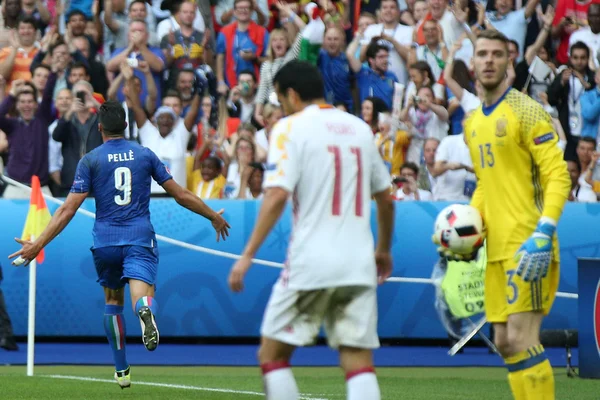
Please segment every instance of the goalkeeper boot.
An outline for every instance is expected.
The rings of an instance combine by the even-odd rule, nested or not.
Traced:
[[[122,371],[116,371],[114,375],[114,377],[121,389],[129,388],[131,385],[131,379],[130,368],[129,366],[126,370]]]
[[[147,350],[153,351],[157,348],[159,341],[159,332],[155,320],[154,316],[152,312],[148,306],[144,306],[139,309],[138,314],[140,320],[142,332],[142,337],[143,343]]]

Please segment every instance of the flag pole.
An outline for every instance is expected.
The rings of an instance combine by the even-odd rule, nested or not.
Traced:
[[[27,376],[34,376],[34,355],[35,333],[35,323],[36,301],[36,287],[37,263],[35,258],[29,263],[29,297],[28,320],[27,354]],[[35,237],[32,234],[31,241],[35,241]]]

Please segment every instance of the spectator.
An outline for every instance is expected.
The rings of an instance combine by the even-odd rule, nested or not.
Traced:
[[[346,54],[351,70],[357,74],[357,84],[359,95],[359,100],[361,103],[368,97],[377,97],[384,101],[387,107],[391,110],[394,90],[394,83],[398,82],[397,77],[392,73],[388,71],[389,51],[387,47],[376,42],[372,42],[365,53],[370,67],[363,66],[359,60],[354,57],[359,39],[357,35],[346,50]]]
[[[385,163],[390,171],[394,171],[399,170],[400,166],[404,163],[405,154],[411,139],[405,129],[400,129],[396,120],[387,112],[381,112],[378,117],[378,132],[375,136],[374,140]]]
[[[372,13],[368,12],[362,12],[358,20],[357,25],[357,32],[360,36],[364,38],[365,32],[368,27],[377,23],[377,18]],[[355,55],[359,60],[363,58],[360,56],[362,48],[362,44],[359,43],[359,45],[357,49],[357,53]]]
[[[433,138],[429,138],[424,141],[423,152],[424,164],[421,166],[418,177],[417,182],[418,187],[424,190],[434,193],[437,179],[433,173],[435,172],[436,153],[440,143],[439,139]]]
[[[238,77],[238,85],[232,88],[230,92],[227,104],[229,111],[229,116],[232,118],[239,118],[242,123],[251,123],[256,127],[263,127],[254,118],[256,103],[255,104],[257,81],[256,77],[252,71],[248,70],[249,71],[242,71]]]
[[[256,161],[256,146],[250,135],[243,135],[242,131],[237,140],[234,140],[233,146],[233,156],[231,162],[228,167],[226,176],[227,180],[224,195],[225,198],[237,198],[240,192],[242,176],[245,176],[245,169],[252,168],[250,164]]]
[[[441,33],[443,36],[443,41],[448,49],[462,36],[463,30],[462,22],[458,21],[454,14],[455,14],[457,9],[463,9],[467,8],[467,4],[456,1],[454,8],[450,8],[448,0],[428,0],[429,7],[429,11],[425,17],[423,22],[430,20],[437,22],[441,29]],[[423,29],[424,27],[424,22],[417,27],[414,35],[415,41],[418,45],[422,45],[426,44],[426,41]]]
[[[494,3],[496,11],[487,13],[488,20],[494,28],[504,34],[508,39],[513,40],[518,44],[518,49],[525,49],[525,39],[527,28],[527,24],[529,20],[534,14],[537,6],[540,0],[528,0],[524,7],[518,10],[512,10],[513,6],[513,0],[495,0]],[[519,56],[517,62],[521,61],[523,57]]]
[[[351,89],[354,76],[350,68],[347,56],[344,52],[344,40],[345,34],[339,27],[328,28],[325,34],[323,46],[319,53],[317,63],[323,77],[325,89],[325,99],[329,104],[333,104],[337,102],[342,102],[348,111],[353,112],[353,97]]]
[[[38,95],[38,103],[42,102],[41,101],[41,97],[45,88],[49,76],[51,72],[51,68],[45,64],[40,64],[32,71],[33,73],[32,79],[31,81],[35,87]]]
[[[32,75],[30,70],[30,66],[34,57],[38,51],[36,44],[36,21],[31,17],[22,17],[19,21],[17,30],[10,33],[9,42],[9,46],[0,50],[0,73],[7,82],[9,90],[12,83],[15,79],[31,80]]]
[[[590,67],[595,70],[600,66],[600,62],[598,58],[598,50],[600,47],[600,3],[591,3],[587,11],[587,16],[588,26],[582,26],[571,34],[569,40],[569,50],[575,42],[584,42],[591,51],[590,58]]]
[[[60,119],[65,116],[67,112],[71,109],[73,101],[73,95],[69,89],[63,89],[58,94],[55,100],[55,106],[58,114],[58,118],[48,128],[50,138],[49,139],[49,164],[50,188],[53,196],[58,197],[61,195],[61,187],[62,183],[61,178],[61,172],[64,162],[62,154],[62,143],[55,141],[52,137],[52,135],[57,126]]]
[[[234,0],[220,0],[214,10],[216,20],[218,24],[224,26],[229,24],[236,20],[240,22],[240,15],[239,17],[237,6],[238,2]],[[252,19],[253,21],[262,26],[266,27],[269,23],[269,15],[268,0],[253,0],[249,1],[248,14]]]
[[[10,45],[9,38],[10,40],[11,31],[18,28],[19,19],[22,15],[21,0],[4,0],[0,8],[2,15],[0,22],[0,48],[4,48]]]
[[[49,11],[43,0],[21,0],[22,9],[22,13],[23,17],[31,19],[34,23],[35,27],[42,32],[46,32],[46,27],[50,24],[51,20],[51,16]]]
[[[595,153],[589,167],[584,174],[582,174],[581,165],[577,160],[567,160],[567,166],[571,180],[572,185],[568,200],[574,202],[578,202],[593,203],[597,202],[597,194],[592,190],[593,182],[591,178],[592,177],[594,168],[598,159],[597,153]],[[579,182],[581,176],[585,176],[586,185],[582,186]]]
[[[424,61],[429,65],[434,77],[434,82],[437,82],[440,78],[445,64],[444,60],[446,60],[448,56],[448,51],[440,37],[441,37],[438,24],[432,20],[424,21],[423,30],[425,40],[425,44],[412,48],[409,54],[408,61],[411,65],[418,61]]]
[[[104,22],[103,26],[104,38],[104,45],[103,49],[105,56],[112,54],[116,49],[120,48],[127,47],[129,38],[128,31],[130,22],[136,20],[143,20],[147,23],[149,34],[148,44],[151,46],[158,46],[161,41],[157,38],[156,29],[156,23],[153,14],[147,10],[151,7],[143,0],[134,0],[129,3],[127,13],[125,8],[127,2],[123,0],[112,0],[103,2],[105,8],[99,18]]]
[[[247,70],[254,71],[255,76],[259,74],[259,67],[265,57],[269,41],[269,35],[265,28],[253,22],[250,18],[251,13],[254,8],[255,2],[248,0],[234,0],[234,13],[236,21],[222,28],[217,41],[217,65],[218,91],[224,96],[229,88],[237,86],[237,79],[240,73]]]
[[[62,143],[62,152],[63,164],[60,176],[60,197],[67,197],[74,179],[78,163],[83,156],[103,144],[101,133],[98,128],[98,120],[96,112],[100,107],[100,103],[96,101],[93,95],[93,88],[89,82],[82,80],[73,85],[73,100],[70,108],[59,121],[52,135],[53,140]]]
[[[256,132],[255,137],[255,141],[259,151],[258,152],[266,155],[268,151],[269,147],[269,140],[271,132],[275,125],[283,116],[283,112],[280,106],[269,103],[263,109],[263,114],[264,128]],[[260,159],[257,161],[266,162],[266,159]]]
[[[171,32],[175,32],[181,29],[181,25],[184,18],[186,20],[185,24],[190,24],[194,31],[200,32],[207,39],[204,39],[209,48],[212,48],[211,44],[208,40],[210,36],[210,31],[206,29],[206,25],[202,15],[197,11],[198,7],[195,1],[189,0],[170,0],[165,2],[160,6],[164,9],[169,9],[170,15],[168,18],[161,21],[156,28],[158,42],[160,42]],[[182,13],[182,6],[188,2],[188,6],[185,6]],[[207,62],[212,62],[212,58],[207,60]],[[187,21],[191,19],[191,23]]]
[[[447,135],[448,129],[448,111],[443,107],[433,103],[433,92],[430,87],[424,86],[419,89],[417,96],[410,99],[406,107],[401,112],[400,119],[410,125],[412,128],[410,132],[411,140],[406,157],[407,161],[412,162],[418,165],[422,164],[422,150],[425,139],[432,137],[442,140]]]
[[[196,14],[196,5],[189,1],[184,1],[178,8],[176,15],[178,20],[178,29],[169,31],[166,35],[162,37],[160,46],[163,51],[166,60],[166,64],[169,69],[169,79],[173,84],[179,70],[193,70],[206,63],[210,63],[212,59],[210,45],[207,46],[209,35],[194,29],[193,24],[194,18]]]
[[[222,173],[222,164],[220,159],[213,156],[209,156],[200,162],[201,167],[194,169],[192,176],[194,192],[197,196],[203,199],[218,199],[222,198],[226,182],[226,180]]]
[[[581,107],[581,113],[583,120],[583,124],[581,134],[582,137],[591,137],[595,139],[598,139],[600,124],[600,68],[595,71],[595,78],[596,88],[591,90],[585,91],[581,97],[580,103]]]
[[[472,196],[475,189],[476,180],[469,151],[464,139],[464,134],[458,134],[445,137],[441,141],[435,155],[435,163],[431,174],[437,179],[432,193],[434,201],[469,201]]]
[[[557,108],[561,124],[567,139],[567,143],[565,154],[565,159],[574,159],[577,146],[578,139],[581,135],[581,131],[583,126],[582,120],[580,100],[584,92],[595,87],[594,75],[589,66],[589,58],[590,52],[588,47],[583,42],[577,42],[571,48],[569,66],[560,73],[548,89],[548,100],[551,105]]]
[[[251,163],[244,171],[242,177],[238,196],[237,199],[262,199],[263,195],[263,191],[262,186],[265,169],[262,163]]]
[[[366,97],[361,104],[361,118],[370,126],[372,130],[374,135],[378,132],[379,128],[379,123],[378,119],[380,114],[386,112],[390,111],[390,109],[384,101],[377,97]]]
[[[445,86],[436,82],[430,67],[428,63],[424,61],[418,61],[410,65],[409,72],[410,80],[406,88],[405,93],[404,104],[407,104],[410,98],[416,96],[418,89],[424,86],[432,87],[435,96],[434,103],[442,105],[445,103]]]
[[[73,62],[81,62],[87,65],[87,60],[75,47],[72,41],[67,42],[59,35],[54,33],[49,40],[43,42],[39,52],[35,56],[31,63],[30,70],[34,71],[39,65],[43,63],[57,66],[57,79],[53,95],[54,99],[60,90],[68,87],[68,83],[67,79],[69,75],[69,71],[70,67]]]
[[[284,6],[282,2],[277,4],[281,4],[280,9],[280,13],[291,21],[286,24],[287,33],[284,29],[276,29],[270,32],[270,37],[266,60],[261,64],[260,73],[260,81],[256,98],[256,105],[254,117],[257,122],[264,127],[264,121],[262,117],[263,111],[263,107],[267,102],[270,94],[274,92],[273,83],[273,78],[282,66],[298,57],[300,50],[302,37],[301,33],[295,34],[298,30],[302,30],[306,24],[291,10],[290,6]],[[325,36],[325,43],[327,43],[327,36]],[[292,37],[294,37],[292,46]]]
[[[413,28],[399,24],[399,12],[396,0],[381,0],[380,13],[382,23],[370,26],[365,30],[363,38],[359,37],[354,39],[359,41],[361,45],[362,60],[368,59],[367,50],[370,44],[374,38],[380,38],[388,42],[389,60],[389,71],[397,77],[397,81],[403,84],[407,84],[408,76],[406,65],[409,47],[412,41]]]
[[[71,40],[75,48],[80,52],[87,61],[89,67],[88,71],[90,84],[94,87],[94,91],[106,97],[109,86],[106,70],[104,64],[91,57],[89,41],[84,37],[75,37]]]
[[[92,58],[96,56],[98,45],[98,40],[99,38],[97,33],[95,33],[95,37],[86,34],[87,18],[83,11],[75,10],[68,13],[65,36],[65,42],[70,45],[72,38],[78,37],[82,37],[88,40],[90,47],[90,53]]]
[[[141,61],[145,61],[148,65],[152,74],[153,80],[157,90],[156,106],[160,105],[161,97],[161,74],[165,66],[165,58],[160,48],[147,46],[148,38],[147,23],[143,20],[135,20],[130,23],[129,30],[129,47],[116,49],[111,55],[110,59],[106,66],[107,70],[114,73],[118,72],[121,64],[125,61],[135,68]],[[134,69],[134,73],[140,79],[142,86],[141,98],[145,98],[148,93],[148,85],[146,75],[138,69]],[[119,92],[118,97],[119,101],[124,101],[125,97]]]
[[[532,98],[541,103],[540,93],[545,93],[556,76],[556,67],[552,62],[550,56],[550,49],[545,46],[551,30],[551,24],[554,18],[554,11],[552,6],[548,6],[546,12],[542,17],[543,27],[534,43],[527,48],[523,61],[516,65],[515,70],[516,78],[513,87],[518,90],[525,90]],[[551,71],[543,81],[538,81],[529,71],[537,57],[543,62],[547,64]],[[529,86],[525,86],[529,79]]]
[[[466,115],[478,107],[482,103],[475,94],[475,84],[467,67],[462,60],[454,60],[455,51],[461,45],[458,41],[453,47],[447,60],[444,72],[445,81],[447,86],[448,110],[450,117],[452,134],[459,134],[463,132],[463,122]]]
[[[589,7],[593,2],[588,0],[584,1],[557,0],[556,5],[556,13],[553,22],[552,33],[552,39],[558,39],[559,43],[556,54],[557,61],[561,64],[567,64],[569,61],[569,47],[576,42],[570,43],[570,35],[581,26],[587,26],[587,12]]]
[[[126,80],[131,79],[133,80],[132,84],[136,93],[141,93],[142,89],[142,81],[134,72],[133,68],[124,60],[120,68],[121,72],[113,81],[108,91],[108,98],[111,100],[116,100],[120,91],[122,95],[125,99],[122,103],[125,110],[126,119],[128,126],[124,137],[129,140],[139,140],[138,128],[128,93],[129,89],[128,85],[122,85]],[[157,97],[157,89],[151,72],[147,62],[140,61],[136,70],[140,71],[146,77],[147,91],[148,95],[145,99],[143,106],[146,113],[152,115],[156,109]]]
[[[596,166],[596,162],[593,161],[597,159],[596,150],[597,146],[597,142],[595,138],[587,137],[582,137],[578,142],[576,150],[577,160],[581,168],[580,169],[582,172],[578,179],[578,184],[584,191],[593,190],[593,181],[590,180],[593,178],[593,172]]]
[[[416,179],[419,173],[419,168],[415,163],[407,162],[400,167],[400,174],[398,178],[394,179],[394,183],[398,189],[396,191],[394,196],[396,200],[415,201],[427,201],[432,200],[431,192],[424,190],[418,188]]]
[[[128,88],[127,97],[135,115],[136,124],[139,128],[139,136],[141,144],[153,151],[170,170],[174,180],[183,187],[187,187],[186,154],[190,137],[200,106],[200,94],[196,89],[190,110],[185,118],[180,118],[171,107],[163,106],[159,107],[153,118],[155,124],[148,118],[141,104],[140,97],[132,75],[127,81]],[[162,187],[153,181],[150,192],[154,195],[167,195]]]
[[[57,78],[56,74],[60,67],[61,60],[54,60],[52,66],[52,73],[49,77],[43,95],[42,102],[38,106],[36,90],[32,85],[23,89],[24,82],[19,80],[13,82],[13,86],[10,93],[0,105],[0,129],[5,132],[9,139],[9,148],[10,156],[5,172],[7,176],[21,183],[30,185],[32,176],[38,175],[44,193],[50,194],[48,185],[49,181],[48,148],[49,138],[48,127],[54,119],[52,113],[52,96]],[[29,198],[29,192],[9,185],[4,192],[4,198]],[[19,117],[15,118],[5,116],[14,106]]]

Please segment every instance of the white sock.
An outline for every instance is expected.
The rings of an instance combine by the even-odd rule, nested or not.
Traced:
[[[264,386],[266,397],[267,400],[298,400],[299,396],[299,391],[291,369],[288,363],[276,362],[262,365]]]
[[[369,368],[363,372],[359,371],[355,373],[349,373],[346,378],[347,394],[347,400],[380,400],[381,396],[379,387],[376,376],[373,369]]]

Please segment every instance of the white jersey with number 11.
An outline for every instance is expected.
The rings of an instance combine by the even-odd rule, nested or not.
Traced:
[[[286,265],[287,284],[289,288],[303,290],[356,285],[365,286],[377,286],[377,276],[374,258],[374,241],[371,229],[371,195],[390,189],[390,176],[376,147],[370,127],[358,118],[329,106],[311,105],[300,112],[279,121],[271,134],[267,170],[263,187],[280,187],[293,194],[293,226]]]

